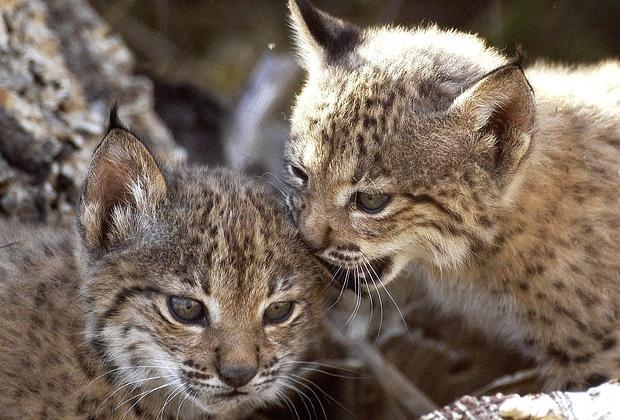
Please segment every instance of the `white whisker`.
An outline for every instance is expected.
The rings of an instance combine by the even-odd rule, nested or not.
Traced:
[[[181,382],[179,386],[173,390],[173,391],[164,402],[164,403],[157,416],[156,415],[156,420],[160,418],[160,416],[163,420],[163,414],[166,406],[178,395],[182,392],[184,391],[184,384]]]
[[[312,388],[300,381],[292,378],[293,377],[294,377],[306,380],[312,383],[313,382],[301,376],[290,373],[289,373],[285,375],[288,379],[309,390],[315,398],[316,400],[319,404],[325,419],[326,420],[327,420],[327,415],[321,400],[314,390]]]
[[[294,413],[297,420],[301,420],[297,411],[294,405],[290,399],[284,392],[277,389],[273,391],[275,392],[275,393],[279,398],[282,397],[282,399],[285,403],[286,404],[288,409]]]
[[[331,365],[323,363],[312,361],[303,361],[291,360],[289,361],[282,361],[278,364],[284,365],[289,364],[307,364],[315,366],[320,366],[332,369],[336,369],[347,372],[356,374],[359,373],[355,371],[350,369],[340,367],[335,365]]]
[[[344,328],[354,319],[360,304],[360,298],[358,290],[358,284],[357,271],[352,271],[353,275],[354,287],[355,300],[354,307],[351,314],[348,318],[343,327]],[[351,270],[347,270],[347,276],[350,271]],[[345,284],[347,284],[347,281],[345,281]]]
[[[345,280],[341,286],[339,295],[338,296],[336,300],[331,306],[327,308],[328,311],[337,305],[343,294],[346,287],[346,285],[348,281],[348,276],[349,274],[348,269],[345,276]]]
[[[398,313],[409,336],[409,338],[413,339],[413,337],[409,329],[401,310],[400,309],[397,303],[385,286],[376,272],[372,266],[371,264],[370,266],[371,270],[373,271],[380,286],[381,286],[393,303],[398,312]],[[368,258],[365,255],[364,258]]]
[[[113,396],[122,389],[135,384],[139,384],[152,380],[166,378],[174,377],[177,375],[159,375],[161,376],[149,377],[151,378],[142,379],[130,382],[127,383],[117,388],[116,390],[109,394],[107,398],[99,405],[98,409],[99,409]],[[133,387],[134,390],[138,387]]]
[[[306,381],[316,388],[317,390],[327,397],[327,398],[335,403],[347,412],[352,416],[355,417],[355,414],[353,413],[343,405],[334,398],[327,393],[322,389],[315,383],[308,378],[302,377],[297,375],[293,375],[295,376],[302,380]]]
[[[372,267],[367,257],[363,255],[364,262],[364,266],[369,275],[369,277],[372,282],[379,301],[380,315],[380,321],[377,333],[375,338],[375,342],[377,341],[380,335],[381,330],[383,322],[384,314],[383,305],[382,301],[381,294],[373,277],[370,271]]]
[[[180,380],[174,380],[176,381],[159,386],[148,391],[143,392],[124,401],[115,407],[113,411],[115,411],[123,405],[129,402],[134,399],[138,398],[124,413],[120,420],[123,420],[130,411],[143,399],[147,396],[154,392],[158,390],[177,383]]]
[[[305,403],[307,399],[311,407],[314,414],[314,418],[318,419],[316,411],[311,399],[302,391],[292,384],[282,381],[281,385],[288,388],[292,390],[299,395],[304,406],[309,416],[311,414],[307,404]],[[291,380],[291,378],[282,375],[282,379]]]
[[[365,284],[368,291],[368,293],[370,301],[370,313],[367,326],[366,329],[369,330],[373,319],[374,308],[374,304],[372,296],[372,292],[370,289],[369,284],[364,273],[364,265],[362,265],[359,269],[362,274],[361,278],[363,278]]]

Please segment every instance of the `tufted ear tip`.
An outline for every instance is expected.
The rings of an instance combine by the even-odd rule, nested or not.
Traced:
[[[300,64],[307,70],[318,64],[334,61],[352,51],[359,42],[361,37],[361,30],[354,25],[332,16],[318,9],[309,0],[289,0],[290,17]]]
[[[119,119],[113,107],[108,132],[93,154],[82,192],[78,209],[77,220],[78,229],[86,248],[92,250],[105,248],[112,243],[124,240],[127,232],[131,229],[131,215],[157,203],[165,197],[167,188],[165,179],[154,158],[141,141],[128,131]]]
[[[106,130],[106,134],[110,132],[111,130],[116,128],[128,131],[128,129],[123,123],[120,119],[118,113],[118,103],[115,99],[114,103],[110,109],[108,126]]]

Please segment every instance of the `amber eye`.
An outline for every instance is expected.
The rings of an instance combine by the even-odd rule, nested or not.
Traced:
[[[205,318],[205,310],[202,303],[193,299],[176,296],[170,296],[168,300],[169,309],[173,316],[180,321],[186,323],[197,323],[203,321]]]
[[[266,323],[274,324],[281,323],[287,320],[291,315],[293,311],[295,303],[292,301],[287,301],[285,302],[274,302],[268,306],[264,313],[263,318]]]
[[[386,207],[390,200],[391,196],[387,194],[383,193],[368,193],[358,192],[355,196],[355,203],[358,209],[371,214],[378,213]]]
[[[297,166],[291,165],[289,165],[289,170],[291,174],[300,180],[303,185],[307,184],[308,179],[308,175],[307,174],[304,170]]]

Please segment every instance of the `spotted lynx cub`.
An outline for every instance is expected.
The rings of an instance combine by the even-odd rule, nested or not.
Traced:
[[[228,171],[184,166],[161,168],[140,141],[115,122],[93,156],[78,212],[78,237],[40,227],[33,228],[4,223],[0,227],[0,268],[0,417],[15,419],[103,419],[208,418],[241,418],[253,408],[277,401],[299,377],[299,364],[322,311],[320,277],[322,268],[310,258],[280,209],[259,184]]]
[[[289,2],[301,63],[309,75],[293,110],[291,140],[286,150],[293,192],[289,199],[302,235],[341,281],[388,283],[409,265],[442,308],[462,313],[478,327],[536,358],[547,388],[579,388],[620,375],[620,64],[616,61],[570,68],[539,64],[524,70],[475,36],[431,27],[410,30],[390,27],[363,30],[316,9],[307,1]]]

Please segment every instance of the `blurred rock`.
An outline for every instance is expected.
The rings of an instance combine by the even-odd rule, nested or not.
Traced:
[[[280,109],[283,103],[289,100],[291,88],[300,75],[299,69],[293,58],[289,55],[265,54],[253,70],[234,107],[224,138],[224,149],[227,164],[236,169],[261,175],[266,171],[272,174],[278,172],[282,166],[282,159],[283,141],[288,135],[288,124],[280,124],[281,129],[278,135],[278,123],[283,121],[273,117],[276,109]]]
[[[229,109],[215,97],[189,84],[169,82],[155,78],[155,109],[172,132],[178,144],[187,149],[189,161],[214,165],[221,164],[224,160],[222,142],[222,133],[225,123],[229,117]]]
[[[0,214],[26,221],[70,222],[91,152],[101,138],[107,119],[108,109],[115,99],[119,101],[121,118],[139,134],[150,140],[152,149],[164,159],[178,160],[184,158],[185,152],[175,144],[170,133],[153,111],[152,82],[146,78],[133,76],[133,56],[118,36],[111,34],[109,28],[84,0],[0,0]]]
[[[478,398],[466,396],[450,405],[421,417],[421,420],[485,419],[548,420],[619,419],[620,415],[620,405],[616,404],[620,396],[620,385],[616,380],[582,392],[557,392],[525,395],[527,396],[497,394],[493,396],[485,396]]]

